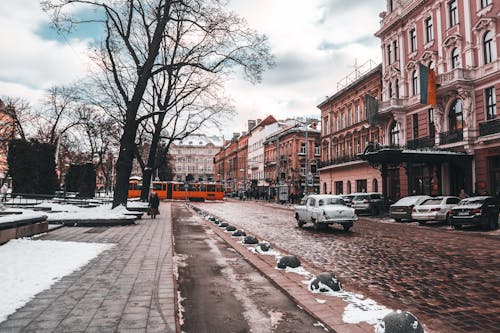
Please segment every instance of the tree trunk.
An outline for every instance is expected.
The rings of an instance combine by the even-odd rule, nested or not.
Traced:
[[[159,115],[158,120],[155,125],[155,133],[154,131],[151,144],[146,167],[143,171],[143,186],[141,192],[141,200],[147,201],[149,194],[149,190],[151,182],[151,177],[156,169],[159,167],[155,164],[159,141],[161,136],[161,132],[165,116],[165,112]]]
[[[131,120],[127,119],[122,137],[120,141],[120,150],[118,159],[116,165],[116,181],[112,209],[120,205],[126,205],[128,196],[129,180],[133,164],[134,155],[136,130],[135,119]]]

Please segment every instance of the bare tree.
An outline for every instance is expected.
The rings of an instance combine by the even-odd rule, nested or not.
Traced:
[[[10,124],[9,129],[9,136],[26,140],[27,136],[30,131],[29,124],[32,124],[36,117],[32,110],[30,103],[24,98],[12,97],[7,96],[3,98],[3,102],[0,101],[0,114],[6,117],[7,122]]]
[[[68,15],[66,8],[70,5],[91,5],[101,9],[105,17],[104,22],[106,33],[102,46],[101,65],[112,92],[108,96],[117,96],[116,101],[125,110],[123,131],[120,141],[120,150],[117,165],[117,176],[113,206],[126,203],[127,198],[128,180],[136,150],[135,141],[137,130],[140,124],[152,117],[156,117],[155,131],[152,140],[151,151],[156,152],[165,114],[169,111],[180,113],[178,119],[182,118],[183,113],[196,99],[191,98],[200,93],[198,88],[189,89],[191,82],[208,83],[218,81],[206,78],[206,74],[222,75],[229,74],[234,66],[240,66],[248,78],[258,81],[262,72],[270,62],[271,58],[266,42],[266,38],[247,28],[245,22],[225,8],[226,1],[218,0],[131,0],[124,1],[60,0],[46,0],[41,2],[44,9],[52,14],[55,24],[60,26],[62,22],[73,24],[82,22]],[[158,90],[160,84],[162,93],[155,98],[155,103],[159,108],[149,109],[143,103],[144,92],[155,84],[158,86],[151,90]],[[163,79],[155,80],[157,75],[163,75]],[[170,125],[175,127],[177,123],[174,119]]]

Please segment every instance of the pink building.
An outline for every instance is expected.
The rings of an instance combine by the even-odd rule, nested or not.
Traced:
[[[381,25],[376,34],[380,39],[383,56],[382,81],[382,100],[377,117],[384,135],[382,143],[393,148],[377,149],[366,154],[365,159],[380,165],[388,171],[388,193],[398,192],[402,195],[414,192],[426,194],[458,194],[461,187],[470,193],[474,192],[500,194],[500,122],[496,102],[500,89],[500,64],[498,46],[500,2],[491,0],[432,0],[428,1],[400,0],[387,0],[387,12],[380,13]],[[425,70],[422,66],[435,71],[437,80],[436,101],[421,101],[421,96],[425,96],[421,83],[425,81]]]

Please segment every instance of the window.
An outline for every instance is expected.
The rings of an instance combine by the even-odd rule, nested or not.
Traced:
[[[314,147],[315,151],[315,155],[318,155],[319,157],[320,153],[320,147],[319,145],[315,145],[315,149]]]
[[[394,7],[393,6],[393,0],[388,0],[388,9],[389,13],[393,11]]]
[[[399,142],[399,137],[400,127],[399,123],[396,122],[395,121],[391,127],[390,134],[390,145],[398,146],[400,141]]]
[[[395,63],[398,59],[398,47],[397,42],[395,39],[393,42],[394,59]]]
[[[415,69],[412,74],[412,92],[413,96],[416,96],[418,93],[418,79],[417,72]]]
[[[458,48],[455,47],[452,51],[451,54],[451,66],[453,69],[459,67],[460,65],[459,53]]]
[[[430,17],[425,20],[425,28],[426,42],[428,43],[432,41],[433,41],[433,25],[432,18]]]
[[[386,48],[387,52],[387,64],[390,65],[391,63],[391,46],[389,45],[388,44]]]
[[[378,181],[377,179],[373,179],[372,184],[372,191],[377,192],[378,192]]]
[[[390,81],[388,88],[389,99],[390,98],[392,98],[392,93],[393,95],[392,88],[392,84]]]
[[[347,194],[351,194],[351,182],[349,181],[347,181]]]
[[[341,181],[336,181],[335,184],[335,194],[340,195],[338,194],[343,194],[343,182]]]
[[[300,154],[306,154],[306,145],[305,143],[301,143],[300,152]]]
[[[495,89],[494,87],[490,87],[485,89],[485,98],[486,112],[487,120],[495,119],[496,115],[496,102]]]
[[[348,126],[351,126],[352,124],[352,117],[353,119],[352,115],[352,111],[350,108],[348,111]]]
[[[413,137],[414,139],[418,138],[418,134],[419,130],[418,125],[418,114],[413,114],[412,117],[413,133]]]
[[[396,79],[395,84],[395,96],[398,100],[399,98],[399,79]]]
[[[454,26],[459,23],[458,22],[457,2],[456,0],[448,1],[449,24],[450,27]]]
[[[462,103],[461,99],[457,99],[451,105],[448,117],[449,123],[449,130],[452,131],[457,131],[463,129],[463,118],[462,107]]]
[[[416,29],[414,28],[409,31],[409,46],[410,52],[415,52],[416,50]]]
[[[359,123],[361,120],[360,106],[358,105],[357,104],[355,108],[356,110],[356,123]]]
[[[344,129],[345,127],[345,113],[342,113],[341,116],[341,129]]]
[[[485,8],[486,7],[492,3],[492,0],[481,0],[481,8]]]
[[[361,179],[363,180],[356,180],[356,192],[367,192],[367,180],[365,179]]]
[[[434,116],[434,109],[432,108],[431,107],[428,111],[428,122],[429,132],[429,136],[433,138],[435,137],[435,133]]]
[[[493,34],[491,31],[487,31],[484,36],[483,39],[483,46],[484,64],[487,64],[492,62],[493,58]]]
[[[300,168],[300,173],[301,175],[305,175],[306,173],[306,169],[305,165],[301,165]]]

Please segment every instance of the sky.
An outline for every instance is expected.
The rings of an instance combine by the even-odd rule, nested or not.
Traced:
[[[356,1],[340,0],[310,0],[306,1],[292,0],[231,0],[228,6],[248,21],[249,26],[268,36],[271,50],[275,57],[276,66],[264,74],[262,83],[254,85],[237,76],[229,81],[226,88],[234,103],[237,115],[225,122],[222,133],[208,134],[222,134],[228,139],[233,132],[245,131],[248,119],[264,118],[271,114],[278,119],[311,116],[319,117],[320,113],[316,106],[337,91],[337,82],[353,71],[355,62],[359,65],[371,60],[380,63],[381,55],[379,40],[373,35],[379,26],[379,13],[385,9],[385,0],[360,0]],[[69,84],[84,76],[91,65],[87,51],[93,37],[99,33],[97,25],[91,26],[65,37],[50,29],[50,18],[42,11],[38,0],[0,1],[0,26],[5,27],[0,37],[0,97],[26,97],[35,107],[45,90],[51,86]]]

